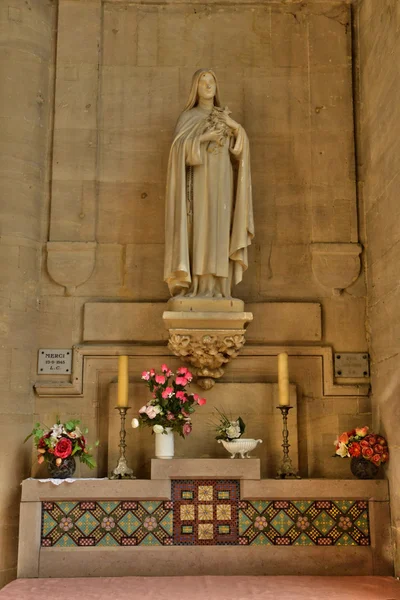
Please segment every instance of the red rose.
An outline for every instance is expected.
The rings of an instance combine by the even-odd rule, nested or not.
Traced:
[[[377,436],[377,443],[383,446],[386,446],[387,444],[387,443],[386,439],[381,436]]]
[[[372,435],[367,435],[365,439],[371,446],[374,446],[376,444],[377,440],[376,441],[376,436]]]
[[[349,452],[350,456],[359,457],[361,454],[361,447],[359,443],[355,442],[353,442],[349,447]]]
[[[374,447],[374,449],[375,453],[380,454],[382,454],[384,449],[383,450],[383,446],[379,444],[376,444]]]
[[[381,461],[381,455],[379,454],[374,454],[370,460],[371,460],[371,462],[378,466],[380,465]]]
[[[389,454],[388,452],[384,452],[381,456],[381,462],[383,463],[387,462],[389,458]]]
[[[374,452],[372,448],[370,447],[362,447],[362,456],[367,459],[370,459],[372,455],[373,457]]]
[[[365,439],[364,439],[359,442],[361,447],[364,448],[366,447],[367,449],[369,446],[369,442]]]
[[[71,455],[72,449],[72,443],[70,439],[68,438],[62,437],[58,442],[55,447],[54,450],[54,454],[55,456],[63,459],[66,458]]]

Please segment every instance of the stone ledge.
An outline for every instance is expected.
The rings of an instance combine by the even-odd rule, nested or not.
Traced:
[[[44,500],[74,500],[72,499],[87,500],[98,499],[102,500],[115,499],[160,500],[169,500],[171,497],[171,485],[169,479],[159,479],[154,481],[148,480],[110,480],[106,479],[90,480],[78,479],[72,483],[65,482],[57,486],[49,482],[40,482],[39,480],[29,479],[23,481],[22,486],[22,495],[21,502],[36,502]]]
[[[175,478],[183,478],[198,479],[202,478],[217,479],[260,479],[260,459],[173,459],[171,460],[151,459],[151,476],[152,480],[167,480]]]
[[[241,499],[266,499],[270,500],[279,499],[290,499],[305,500],[311,497],[316,500],[325,499],[342,499],[378,501],[380,502],[389,500],[389,489],[387,480],[326,479],[278,480],[273,479],[253,480],[246,478],[241,481]]]

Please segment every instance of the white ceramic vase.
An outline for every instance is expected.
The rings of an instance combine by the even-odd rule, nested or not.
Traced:
[[[174,433],[170,427],[164,429],[168,433],[155,433],[155,454],[156,458],[161,459],[172,459],[174,456]]]

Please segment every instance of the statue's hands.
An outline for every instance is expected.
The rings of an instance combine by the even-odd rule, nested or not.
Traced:
[[[224,111],[221,115],[221,120],[223,120],[228,127],[233,130],[234,133],[238,133],[237,132],[240,127],[240,125],[229,116],[228,112]]]
[[[200,136],[200,143],[205,142],[214,142],[220,145],[223,145],[224,140],[223,139],[223,135],[222,137],[221,132],[215,131],[210,131],[205,133]]]

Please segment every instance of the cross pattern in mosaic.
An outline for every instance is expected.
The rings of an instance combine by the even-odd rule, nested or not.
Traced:
[[[174,506],[173,529],[174,545],[238,545],[238,503],[240,496],[239,480],[174,480],[172,484],[172,492],[171,496]]]
[[[172,480],[171,501],[150,500],[146,501],[126,500],[104,501],[46,501],[42,503],[42,547],[127,546],[212,545],[252,545],[341,546],[370,546],[368,505],[366,501],[343,500],[240,500],[239,480]]]
[[[172,503],[158,500],[150,501],[92,501],[70,502],[43,502],[42,529],[42,546],[70,547],[75,546],[135,546],[140,544],[144,546],[173,545],[172,526],[173,522]]]
[[[325,500],[321,501],[251,500],[239,502],[239,544],[246,545],[286,545],[307,546],[316,545],[331,546],[370,545],[369,532],[368,505],[366,501],[337,501]]]

